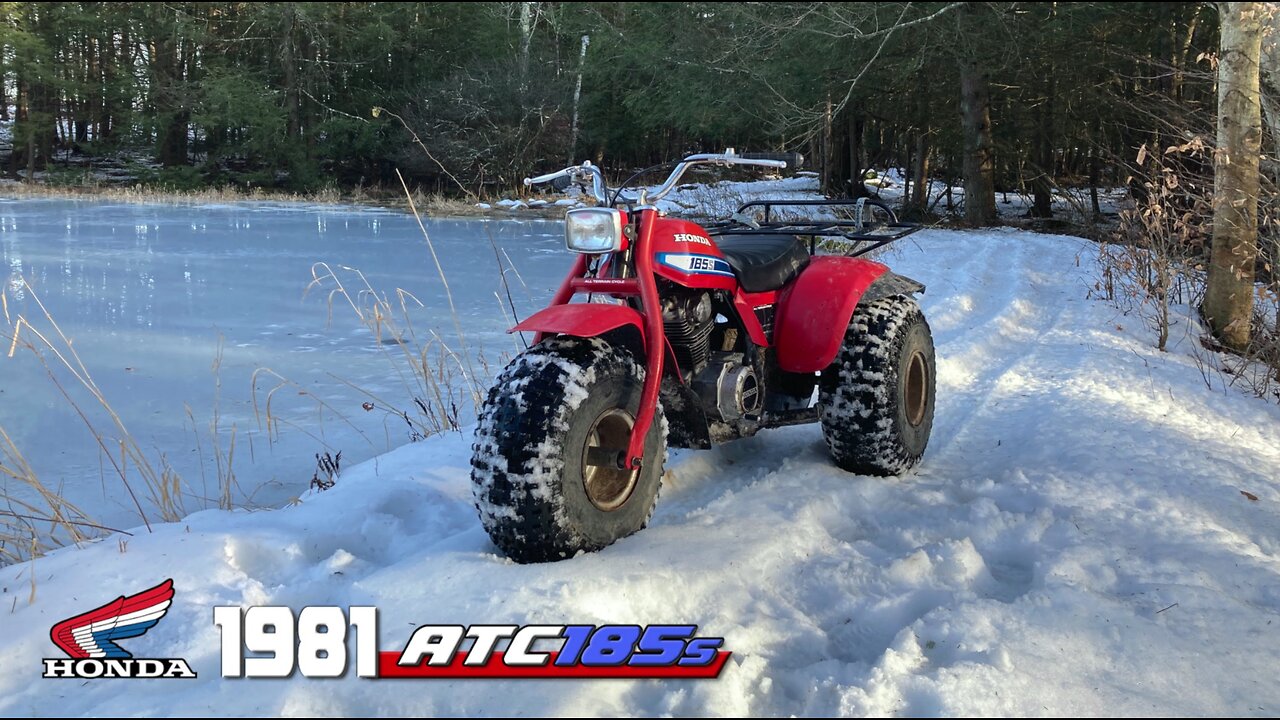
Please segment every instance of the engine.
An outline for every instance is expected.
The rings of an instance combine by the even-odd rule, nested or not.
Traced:
[[[709,415],[727,422],[736,420],[746,415],[755,415],[760,409],[763,395],[758,376],[753,368],[744,362],[741,353],[713,353],[710,364],[694,378],[693,385]]]
[[[668,295],[662,299],[662,311],[664,331],[682,371],[689,374],[697,374],[706,366],[710,352],[710,337],[714,327],[712,304],[709,294],[705,292],[681,292]]]
[[[728,422],[759,412],[763,395],[758,375],[751,365],[744,362],[743,353],[730,351],[736,330],[725,331],[723,341],[717,340],[718,345],[726,344],[730,347],[712,349],[713,334],[716,328],[714,307],[710,296],[707,292],[686,291],[666,294],[662,302],[664,329],[677,363],[699,397],[704,410],[710,418]]]

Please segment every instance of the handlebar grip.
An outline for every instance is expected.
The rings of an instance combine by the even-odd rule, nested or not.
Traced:
[[[526,177],[523,182],[524,186],[529,186],[548,183],[569,175],[575,168],[571,167],[555,172],[532,177]]]
[[[564,171],[540,176],[532,178],[524,177],[523,184],[528,187],[544,184],[550,184],[556,191],[563,191],[573,184],[573,178]]]
[[[804,156],[799,153],[792,152],[788,153],[739,153],[738,157],[745,159],[782,161],[787,163],[787,167],[791,169],[798,169],[804,164]]]

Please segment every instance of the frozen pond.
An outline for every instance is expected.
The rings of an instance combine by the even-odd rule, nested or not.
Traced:
[[[373,287],[395,300],[398,287],[424,303],[411,316],[419,340],[435,334],[456,351],[461,348],[438,272],[413,216],[363,208],[262,203],[184,206],[25,199],[0,201],[0,254],[10,321],[23,314],[46,336],[52,330],[21,281],[34,288],[138,443],[155,459],[162,453],[185,480],[188,512],[207,505],[199,496],[215,496],[217,475],[208,425],[217,407],[224,451],[236,427],[234,465],[243,503],[275,506],[303,493],[312,479],[316,452],[341,452],[344,467],[411,440],[408,425],[380,409],[364,410],[372,394],[395,406],[413,408],[413,394],[396,374],[404,365],[398,345],[378,342],[340,297],[329,307],[330,282],[304,296],[315,263],[328,262],[354,294],[359,279],[339,266],[360,269]],[[426,224],[450,286],[471,357],[484,354],[476,372],[484,386],[517,347],[515,337],[504,334],[510,313],[494,250],[520,274],[506,274],[514,304],[521,317],[545,303],[569,265],[559,222],[536,220],[431,219]],[[19,348],[13,359],[0,355],[0,423],[46,485],[57,488],[95,519],[116,527],[137,525],[137,515],[97,443],[31,353]],[[251,378],[262,367],[293,381],[272,397],[279,435],[270,442],[261,421],[266,392],[277,384],[271,376],[258,377],[258,414],[252,405]],[[65,371],[58,376],[85,408],[95,409],[92,400]],[[214,364],[221,343],[221,399],[216,402]],[[111,441],[116,433],[99,410],[91,414]],[[317,409],[318,398],[332,410]]]

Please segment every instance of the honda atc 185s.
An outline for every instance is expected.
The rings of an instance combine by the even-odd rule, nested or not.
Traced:
[[[475,433],[472,481],[481,521],[498,548],[518,562],[552,561],[599,549],[646,526],[658,498],[668,446],[704,449],[775,427],[818,422],[836,465],[854,474],[900,475],[921,460],[931,431],[935,397],[935,356],[930,330],[914,297],[925,287],[861,256],[918,229],[900,222],[888,207],[875,201],[755,201],[742,206],[729,220],[705,225],[666,216],[655,206],[693,165],[786,167],[801,160],[794,154],[740,154],[730,151],[686,157],[659,188],[624,196],[621,188],[610,192],[601,169],[588,163],[527,180],[526,184],[576,184],[592,194],[598,206],[570,210],[565,217],[566,246],[578,256],[550,305],[511,329],[536,333],[535,343],[509,363],[489,392]],[[782,206],[804,206],[805,221],[786,220]]]

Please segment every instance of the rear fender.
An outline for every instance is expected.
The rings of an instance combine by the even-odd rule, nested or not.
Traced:
[[[835,358],[855,308],[861,302],[867,302],[885,297],[924,291],[922,284],[890,272],[886,266],[866,259],[840,256],[820,256],[814,258],[800,275],[781,295],[776,316],[774,340],[778,365],[781,370],[794,373],[814,373],[825,369]]]
[[[859,304],[866,303],[892,296],[905,296],[924,292],[926,288],[924,284],[907,277],[890,272],[886,272],[873,282],[860,299]]]

